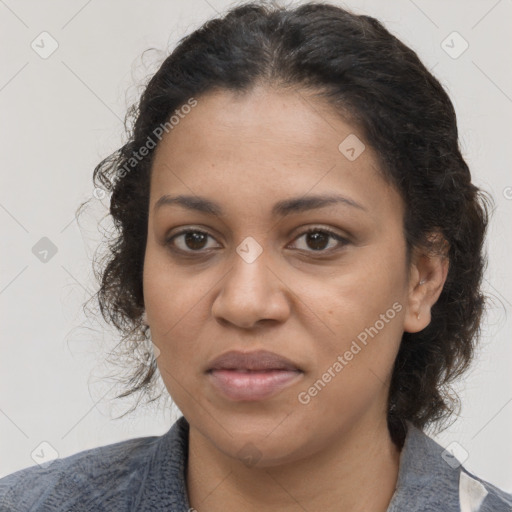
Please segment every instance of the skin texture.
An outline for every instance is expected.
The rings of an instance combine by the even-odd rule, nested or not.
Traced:
[[[350,133],[364,139],[357,129],[336,116],[326,105],[302,91],[285,91],[259,86],[241,97],[224,90],[199,97],[197,105],[160,141],[153,165],[148,230],[143,279],[145,305],[153,342],[159,349],[158,366],[170,395],[190,423],[189,460],[186,474],[190,504],[199,511],[264,510],[362,510],[385,511],[395,490],[400,453],[388,434],[386,415],[389,381],[403,331],[417,332],[430,323],[430,309],[440,295],[448,269],[446,260],[414,253],[411,266],[407,268],[403,224],[404,204],[397,191],[380,177],[375,156],[369,145],[355,161],[348,160],[337,147]],[[205,370],[212,359],[231,349],[246,351],[266,349],[291,359],[304,372],[293,384],[269,399],[255,402],[234,402],[221,395],[211,385]],[[349,348],[360,333],[376,323],[396,302],[401,306],[396,313],[307,404],[299,403],[298,394],[308,390]],[[325,193],[342,195],[360,203],[365,210],[339,203],[279,218],[270,213],[276,201]],[[169,204],[154,211],[155,202],[164,194],[203,196],[218,203],[226,213],[221,218]],[[311,227],[330,230],[349,240],[345,245],[328,237],[319,251],[304,232]],[[250,235],[264,251],[249,265],[235,250]],[[183,227],[205,231],[210,235],[202,244],[186,244],[184,235],[165,242]],[[252,454],[251,464],[243,457]],[[179,248],[191,256],[179,255]]]

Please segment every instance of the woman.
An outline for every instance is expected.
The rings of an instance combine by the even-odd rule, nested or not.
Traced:
[[[374,19],[316,2],[291,9],[251,4],[236,7],[183,39],[149,82],[134,113],[134,127],[127,144],[96,167],[93,179],[112,193],[110,210],[120,234],[111,246],[111,257],[103,271],[99,299],[103,315],[122,331],[129,348],[139,331],[141,351],[151,339],[155,355],[135,369],[127,394],[150,390],[158,374],[183,415],[164,436],[139,438],[81,452],[41,468],[27,468],[0,480],[3,510],[195,510],[208,512],[238,510],[511,511],[512,496],[467,471],[460,462],[424,433],[424,427],[446,420],[454,411],[445,387],[470,365],[485,301],[480,288],[485,260],[482,250],[488,217],[484,194],[471,181],[470,171],[459,150],[456,117],[450,98],[413,52]]]

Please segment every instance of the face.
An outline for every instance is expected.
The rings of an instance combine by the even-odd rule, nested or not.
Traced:
[[[403,226],[404,205],[397,191],[380,177],[375,155],[367,144],[363,151],[361,132],[334,115],[333,110],[304,93],[257,88],[242,97],[221,91],[197,98],[197,103],[159,143],[152,170],[148,232],[143,279],[144,300],[153,343],[159,348],[158,367],[171,397],[194,429],[224,454],[241,458],[253,449],[263,467],[295,460],[323,449],[358,427],[369,429],[385,420],[389,380],[405,324],[408,295],[408,274]],[[255,372],[251,377],[229,370],[208,372],[212,360],[231,350],[243,352],[270,351],[292,362],[296,371]],[[196,203],[170,200],[157,202],[164,196],[192,196]],[[213,203],[218,212],[199,207],[199,198]],[[317,196],[339,197],[339,201],[310,201]]]

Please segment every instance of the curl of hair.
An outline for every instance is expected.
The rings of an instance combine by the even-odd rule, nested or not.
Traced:
[[[405,202],[404,230],[408,262],[414,249],[444,253],[449,259],[449,271],[442,293],[432,309],[430,325],[418,333],[404,333],[391,378],[387,420],[392,438],[399,446],[404,440],[406,419],[420,428],[442,421],[452,414],[457,397],[451,394],[449,384],[466,370],[473,356],[485,300],[480,288],[486,261],[482,246],[488,221],[488,203],[493,200],[472,183],[470,172],[459,148],[456,115],[449,97],[439,82],[424,66],[415,52],[386,30],[380,22],[370,16],[358,15],[328,3],[307,3],[294,8],[252,2],[234,7],[222,16],[208,21],[197,30],[182,39],[149,81],[137,105],[131,108],[126,117],[134,122],[127,143],[95,167],[93,182],[111,192],[110,213],[119,236],[111,242],[109,259],[98,275],[102,285],[97,295],[103,317],[121,331],[128,351],[134,351],[138,340],[147,340],[147,329],[142,322],[144,307],[142,277],[147,231],[151,166],[155,148],[145,157],[135,162],[134,155],[152,139],[156,128],[166,123],[174,113],[193,98],[200,102],[201,95],[220,89],[243,95],[259,84],[302,93],[308,92],[346,120],[359,126],[367,144],[376,150],[383,177],[395,186]],[[134,367],[124,395],[149,392],[158,374],[155,359],[141,358]]]

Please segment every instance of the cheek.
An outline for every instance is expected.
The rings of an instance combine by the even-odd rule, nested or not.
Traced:
[[[194,345],[201,322],[197,316],[201,310],[201,298],[204,294],[195,279],[190,280],[181,273],[177,271],[163,258],[155,251],[147,251],[145,261],[143,277],[143,289],[145,305],[150,322],[152,342],[160,349],[160,355],[156,362],[160,365],[164,365],[169,368],[178,367],[178,362],[182,360],[197,347]],[[165,375],[161,373],[165,380]]]
[[[365,412],[376,399],[385,401],[386,390],[400,344],[402,332],[401,326],[403,311],[399,303],[396,302],[381,310],[383,316],[373,314],[353,307],[358,316],[347,313],[350,308],[345,308],[345,313],[338,316],[336,322],[331,322],[331,327],[335,334],[325,338],[317,338],[316,350],[318,363],[299,389],[301,395],[297,397],[304,406],[303,415],[333,419],[333,425],[344,418],[347,422]]]
[[[328,381],[330,391],[322,397],[327,400],[357,400],[358,394],[369,396],[385,383],[392,370],[403,332],[403,317],[405,310],[405,277],[400,256],[393,250],[387,258],[385,251],[380,251],[380,258],[371,250],[355,264],[332,275],[326,287],[311,286],[307,302],[322,320],[310,333],[310,337],[317,340],[315,347],[319,363],[308,382],[310,385],[320,379],[319,386]],[[328,334],[319,337],[319,329]]]
[[[193,391],[196,384],[196,370],[201,367],[202,362],[199,358],[201,353],[198,343],[200,327],[206,320],[199,318],[202,306],[201,297],[205,294],[180,274],[171,270],[168,266],[159,265],[149,257],[146,261],[144,276],[144,296],[150,322],[152,342],[157,346],[160,352],[156,360],[159,371],[168,393],[181,411],[189,409],[190,394],[195,395],[197,391]]]
[[[396,263],[392,263],[381,256],[361,254],[356,264],[338,269],[330,274],[328,281],[324,281],[321,287],[312,280],[305,301],[311,305],[331,331],[348,336],[355,336],[366,328],[372,325],[389,311],[388,317],[394,319],[398,310],[403,309],[406,296],[405,276],[398,256],[393,254]],[[395,303],[399,305],[392,308]]]
[[[145,257],[143,277],[143,291],[146,308],[151,318],[153,327],[161,333],[170,333],[179,328],[188,315],[193,315],[200,306],[201,298],[207,290],[206,283],[201,284],[201,277],[194,276],[171,264],[170,258],[164,249],[151,247],[147,249]]]

